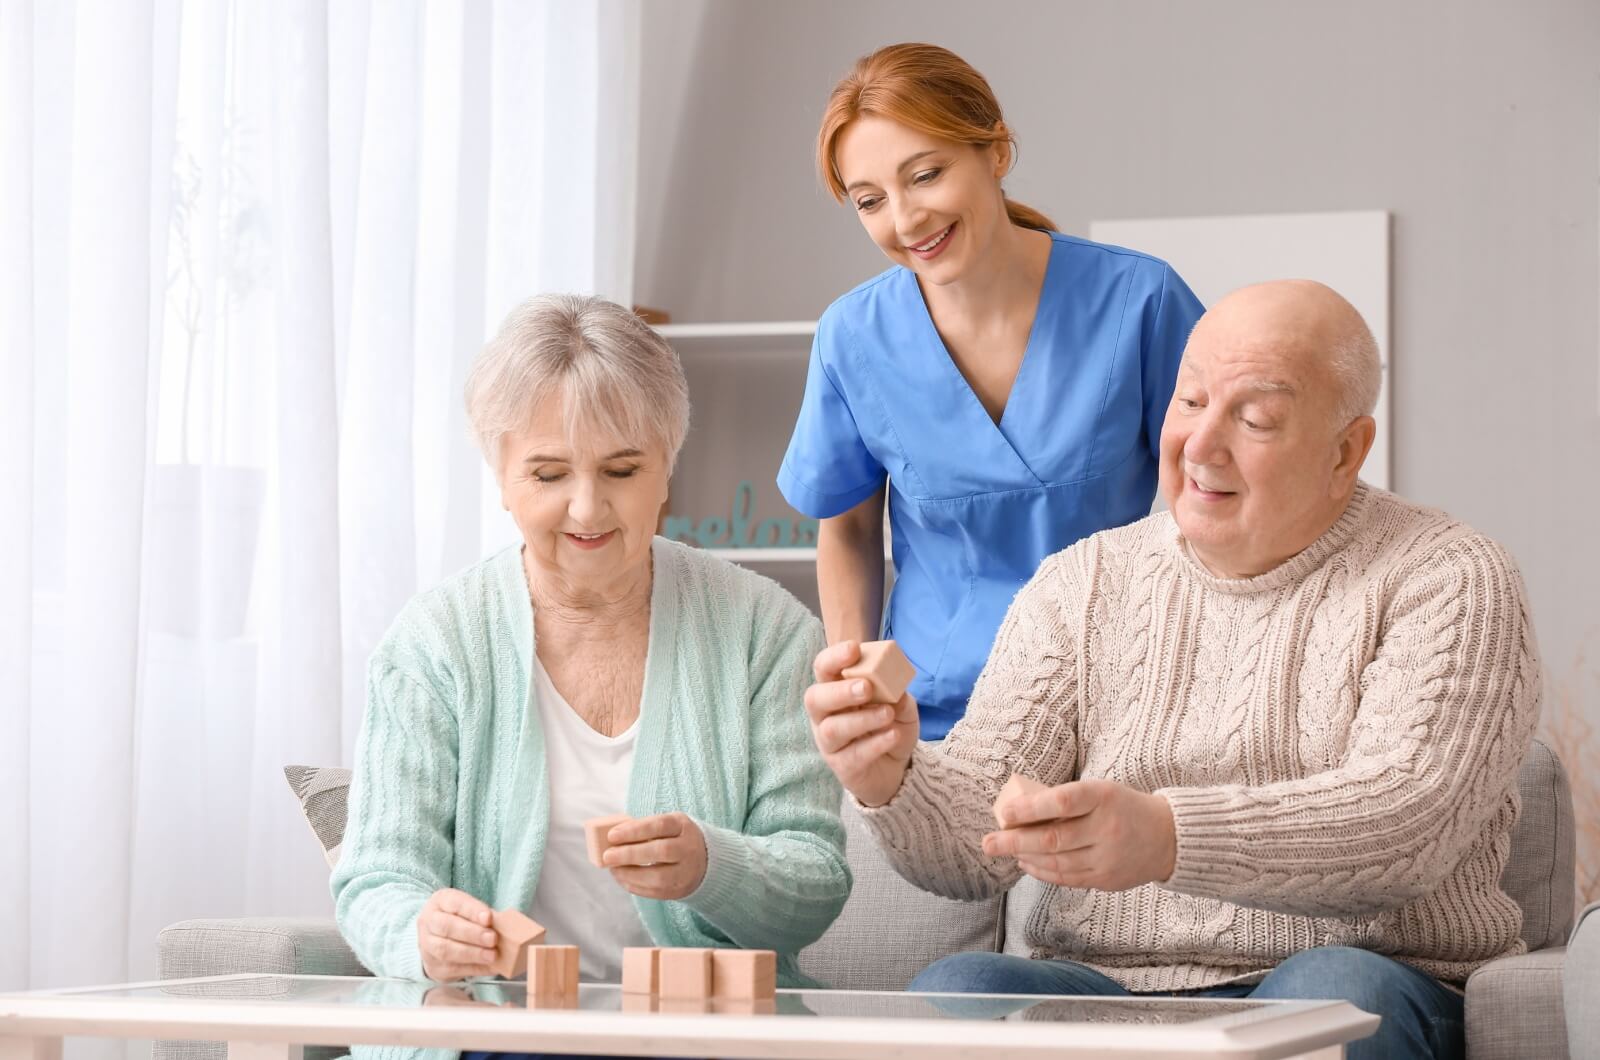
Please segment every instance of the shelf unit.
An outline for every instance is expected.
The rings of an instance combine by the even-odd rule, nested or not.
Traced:
[[[671,340],[683,338],[702,338],[725,339],[786,337],[804,337],[814,335],[816,330],[816,321],[777,321],[765,322],[692,323],[655,325],[654,329],[665,338]]]

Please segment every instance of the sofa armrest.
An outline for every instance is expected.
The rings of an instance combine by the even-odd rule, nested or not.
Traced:
[[[1580,914],[1569,941],[1567,962],[1563,977],[1564,1011],[1571,1057],[1575,1060],[1600,1060],[1600,901],[1585,908]]]
[[[171,979],[248,973],[365,976],[371,974],[359,963],[331,919],[254,917],[185,920],[161,930],[158,941],[158,966],[161,979]]]
[[[1467,1053],[1475,1060],[1521,1060],[1526,1057],[1563,1058],[1568,1056],[1562,999],[1562,979],[1567,950],[1560,946],[1493,960],[1475,970],[1465,985],[1465,1022]]]

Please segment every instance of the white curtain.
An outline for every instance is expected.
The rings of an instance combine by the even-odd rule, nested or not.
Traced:
[[[280,771],[286,763],[348,764],[362,709],[364,660],[407,597],[512,537],[465,429],[460,397],[466,365],[507,309],[537,290],[585,291],[630,301],[637,108],[637,0],[340,0],[0,0],[0,941],[0,990],[152,978],[156,935],[164,924],[194,916],[331,914],[326,868]]]

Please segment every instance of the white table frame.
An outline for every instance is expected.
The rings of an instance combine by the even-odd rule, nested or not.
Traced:
[[[1113,1024],[999,1020],[655,1013],[609,1011],[439,1006],[398,1007],[240,998],[108,996],[105,992],[266,979],[371,983],[372,979],[322,976],[239,975],[0,995],[0,1060],[61,1060],[63,1036],[221,1040],[228,1043],[228,1060],[302,1060],[303,1045],[384,1045],[479,1050],[827,1060],[936,1060],[1117,1057],[1174,1058],[1206,1055],[1254,1060],[1299,1057],[1333,1060],[1343,1055],[1344,1043],[1372,1034],[1380,1019],[1344,1002],[1272,1002],[1255,1011],[1177,1024]]]

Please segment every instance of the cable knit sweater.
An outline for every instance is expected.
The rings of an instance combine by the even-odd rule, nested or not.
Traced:
[[[839,815],[840,788],[817,752],[801,702],[823,639],[819,621],[776,583],[698,550],[656,538],[648,648],[636,753],[625,804],[634,817],[679,810],[695,818],[705,837],[709,861],[701,886],[681,901],[634,900],[644,925],[659,945],[769,948],[778,951],[780,979],[800,983],[794,956],[836,918],[851,888]],[[518,547],[512,547],[412,599],[374,653],[369,668],[367,709],[356,752],[349,821],[332,885],[339,926],[363,964],[381,976],[423,978],[414,922],[427,897],[442,887],[459,887],[497,908],[528,909],[538,881],[549,821],[548,771],[538,711],[528,709],[534,647],[532,609]]]
[[[1051,785],[1102,777],[1165,796],[1172,807],[1177,835],[1176,867],[1169,880],[1117,892],[1051,887],[1028,921],[1026,939],[1034,955],[1083,961],[1135,991],[1183,990],[1256,979],[1295,952],[1319,945],[1354,945],[1394,957],[1446,981],[1459,982],[1488,960],[1522,951],[1519,909],[1499,886],[1518,809],[1515,781],[1539,713],[1540,669],[1520,576],[1503,548],[1450,517],[1361,484],[1336,524],[1307,550],[1268,573],[1239,581],[1214,577],[1193,559],[1168,512],[1094,535],[1049,558],[1013,602],[963,718],[940,748],[920,744],[895,799],[863,813],[896,868],[913,883],[951,898],[976,899],[1006,890],[1020,877],[1015,860],[984,857],[980,837],[994,828],[990,803],[1013,769]]]

